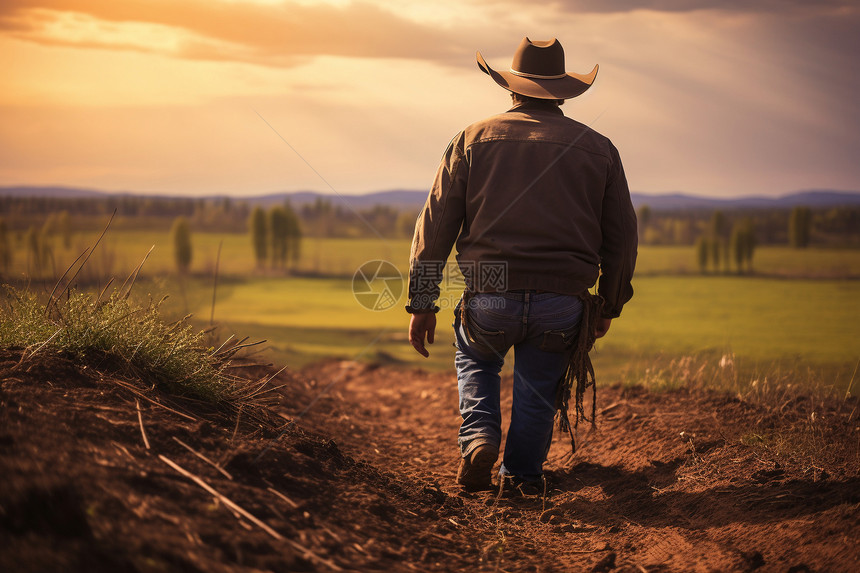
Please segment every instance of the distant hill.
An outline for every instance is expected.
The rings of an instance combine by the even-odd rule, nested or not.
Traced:
[[[681,193],[659,194],[631,193],[635,207],[646,205],[657,211],[679,210],[746,209],[781,209],[803,206],[822,208],[841,206],[860,206],[860,191],[806,190],[776,197],[750,196],[730,198],[704,197]],[[261,195],[232,197],[251,204],[267,207],[289,200],[293,206],[301,206],[321,199],[330,201],[333,205],[353,209],[364,209],[379,205],[386,205],[396,209],[419,209],[426,199],[428,190],[391,190],[362,194],[340,194],[311,191],[281,192]],[[123,195],[153,195],[129,192],[113,192],[82,188],[51,186],[36,187],[16,186],[12,187],[0,187],[0,196],[25,196],[81,198],[93,198]],[[224,197],[220,195],[205,198]]]
[[[282,203],[288,199],[293,206],[298,206],[313,203],[319,199],[328,200],[334,205],[358,209],[370,208],[376,205],[386,205],[398,209],[417,209],[421,207],[426,199],[428,191],[404,190],[392,190],[354,195],[312,192],[313,191],[287,192],[256,196],[252,196],[237,198],[255,205],[268,206]]]
[[[654,210],[661,210],[740,209],[792,208],[796,206],[804,206],[821,208],[843,206],[860,206],[860,192],[852,191],[817,190],[807,190],[776,197],[752,196],[729,198],[702,197],[679,193],[669,194],[654,194],[632,193],[631,197],[637,208],[643,205],[648,205]]]
[[[81,188],[54,186],[14,186],[10,187],[0,187],[0,196],[25,197],[25,196],[38,197],[63,198],[95,198],[102,197],[113,194],[108,192],[98,190]]]
[[[413,208],[421,208],[427,196],[428,191],[402,190],[391,190],[361,194],[346,194],[324,193],[313,191],[303,191],[281,192],[261,195],[241,196],[231,196],[234,200],[245,201],[252,205],[267,207],[282,203],[288,199],[294,207],[312,203],[319,199],[328,200],[335,206],[339,205],[356,209],[370,208],[376,205],[387,205],[398,209]],[[138,193],[123,191],[122,192],[60,186],[9,186],[0,188],[0,196],[62,198],[98,198],[124,196],[171,197],[163,194]],[[210,199],[224,197],[227,195],[213,195],[194,198]]]

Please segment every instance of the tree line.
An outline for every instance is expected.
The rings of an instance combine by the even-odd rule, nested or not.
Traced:
[[[760,245],[805,245],[823,247],[854,248],[860,247],[860,207],[813,208],[801,206],[789,209],[747,209],[719,210],[724,221],[725,228],[721,230],[727,242],[737,221],[746,220],[754,229],[756,243]],[[713,233],[713,218],[716,211],[708,209],[684,210],[652,210],[647,204],[637,209],[640,231],[640,243],[650,245],[696,245],[702,237]],[[805,231],[805,238],[797,239],[800,231]]]
[[[190,232],[249,233],[251,250],[258,268],[291,269],[300,258],[302,237],[366,237],[411,238],[418,210],[379,205],[363,210],[348,209],[322,198],[294,209],[288,202],[266,209],[227,197],[214,199],[156,198],[132,196],[74,199],[2,196],[0,202],[0,273],[7,274],[16,252],[26,251],[28,275],[38,276],[55,266],[54,247],[60,241],[67,249],[75,232],[90,232],[102,226],[113,204],[118,211],[113,228],[124,229],[169,230],[174,241],[177,269],[189,269],[194,252]],[[860,247],[860,207],[772,209],[657,211],[646,205],[638,209],[640,243],[644,245],[688,245],[693,246],[701,272],[751,272],[756,248],[761,245],[789,245],[793,247]]]
[[[754,252],[760,241],[756,227],[756,219],[751,215],[737,216],[732,221],[722,210],[714,210],[711,215],[707,225],[701,229],[694,243],[696,258],[700,272],[729,272],[733,270],[739,274],[752,272]],[[787,225],[788,245],[797,249],[807,248],[810,244],[813,227],[813,214],[811,208],[801,206],[791,209]],[[651,214],[647,206],[639,209],[640,234],[648,229]]]
[[[6,216],[11,231],[25,231],[31,226],[39,227],[47,216],[53,213],[68,212],[73,231],[86,231],[98,226],[116,210],[113,228],[127,230],[158,230],[169,231],[177,217],[184,217],[192,228],[200,232],[220,232],[243,233],[247,231],[249,218],[256,207],[247,201],[228,197],[195,199],[136,196],[107,196],[103,198],[73,198],[0,196],[0,216]],[[351,209],[319,197],[316,201],[302,205],[292,210],[306,236],[355,238],[366,237],[402,238],[411,236],[417,216],[418,208],[401,210],[388,205],[377,205],[362,209]]]
[[[117,214],[113,227],[118,229],[153,230],[170,231],[175,217],[184,216],[194,230],[201,232],[220,232],[243,233],[248,231],[248,221],[255,206],[247,201],[231,197],[203,198],[176,198],[125,195],[100,198],[69,198],[0,196],[0,216],[5,217],[10,232],[26,232],[30,226],[41,227],[46,217],[53,213],[68,212],[70,232],[87,231],[99,226],[116,208]],[[798,209],[740,209],[723,211],[727,227],[725,240],[730,243],[730,235],[737,220],[748,219],[755,230],[756,243],[762,245],[793,244],[792,223],[808,230],[807,244],[824,247],[860,247],[860,207],[833,207],[829,208],[802,208],[810,220],[798,221]],[[389,205],[377,205],[362,209],[353,209],[321,197],[293,208],[305,237],[366,237],[411,238],[419,208],[399,209]],[[705,209],[677,210],[653,210],[646,205],[639,208],[640,243],[650,245],[693,245],[711,229],[713,211]]]

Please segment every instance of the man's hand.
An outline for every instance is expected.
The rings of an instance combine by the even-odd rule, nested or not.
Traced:
[[[427,312],[425,313],[418,313],[412,314],[409,327],[409,338],[410,342],[417,352],[426,358],[429,354],[425,347],[425,333],[427,344],[433,344],[434,340],[436,324],[436,316],[434,312]]]
[[[597,324],[595,331],[595,337],[599,339],[607,333],[610,328],[612,318],[599,318]]]

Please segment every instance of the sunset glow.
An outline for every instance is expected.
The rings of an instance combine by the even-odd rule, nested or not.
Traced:
[[[204,0],[10,0],[0,6],[0,51],[4,72],[0,78],[0,185],[64,185],[171,194],[257,194],[282,190],[331,190],[278,136],[285,138],[339,193],[350,193],[399,188],[426,189],[447,141],[466,124],[508,107],[508,96],[478,70],[473,57],[479,49],[493,66],[507,66],[519,39],[558,37],[565,47],[568,70],[582,72],[600,63],[600,74],[591,92],[564,105],[564,112],[609,136],[621,150],[632,189],[647,192],[681,191],[715,195],[781,194],[808,188],[860,189],[859,80],[855,72],[860,54],[860,12],[851,1],[808,4],[789,0],[772,0],[755,9],[731,0],[692,0],[685,2],[568,0],[541,7],[519,0],[445,1],[441,2]]]

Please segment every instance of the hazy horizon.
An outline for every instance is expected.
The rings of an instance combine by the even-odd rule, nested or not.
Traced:
[[[430,189],[390,189],[366,190],[343,193],[326,189],[274,190],[242,194],[228,193],[218,193],[194,195],[179,193],[150,192],[128,189],[101,189],[63,185],[1,185],[0,196],[7,195],[10,190],[27,189],[68,190],[73,197],[75,193],[98,193],[106,196],[164,197],[175,198],[220,198],[227,197],[238,200],[247,199],[262,199],[287,195],[315,195],[347,199],[386,194],[411,193],[426,195]],[[686,198],[696,200],[737,201],[761,199],[770,200],[778,200],[806,194],[846,194],[856,196],[860,199],[860,190],[846,189],[831,189],[815,188],[813,189],[800,189],[784,193],[723,196],[712,194],[696,194],[683,191],[643,192],[632,189],[631,194],[635,197],[642,198],[667,199],[673,197]],[[37,196],[62,196],[50,194]]]
[[[561,109],[609,137],[621,152],[631,189],[646,195],[680,193],[703,197],[776,197],[808,189],[860,190],[860,107],[860,77],[853,73],[860,59],[860,7],[848,0],[828,0],[811,5],[797,0],[770,0],[753,4],[731,0],[563,0],[541,7],[519,0],[438,1],[328,0],[130,0],[122,3],[99,0],[11,0],[0,5],[0,49],[6,68],[0,83],[0,186],[69,186],[159,195],[257,195],[308,190],[349,195],[395,189],[428,189],[447,141],[469,123],[509,108],[509,96],[475,65],[476,49],[495,67],[507,67],[520,38],[559,38],[565,48],[567,70],[582,72],[601,65],[594,87]]]

